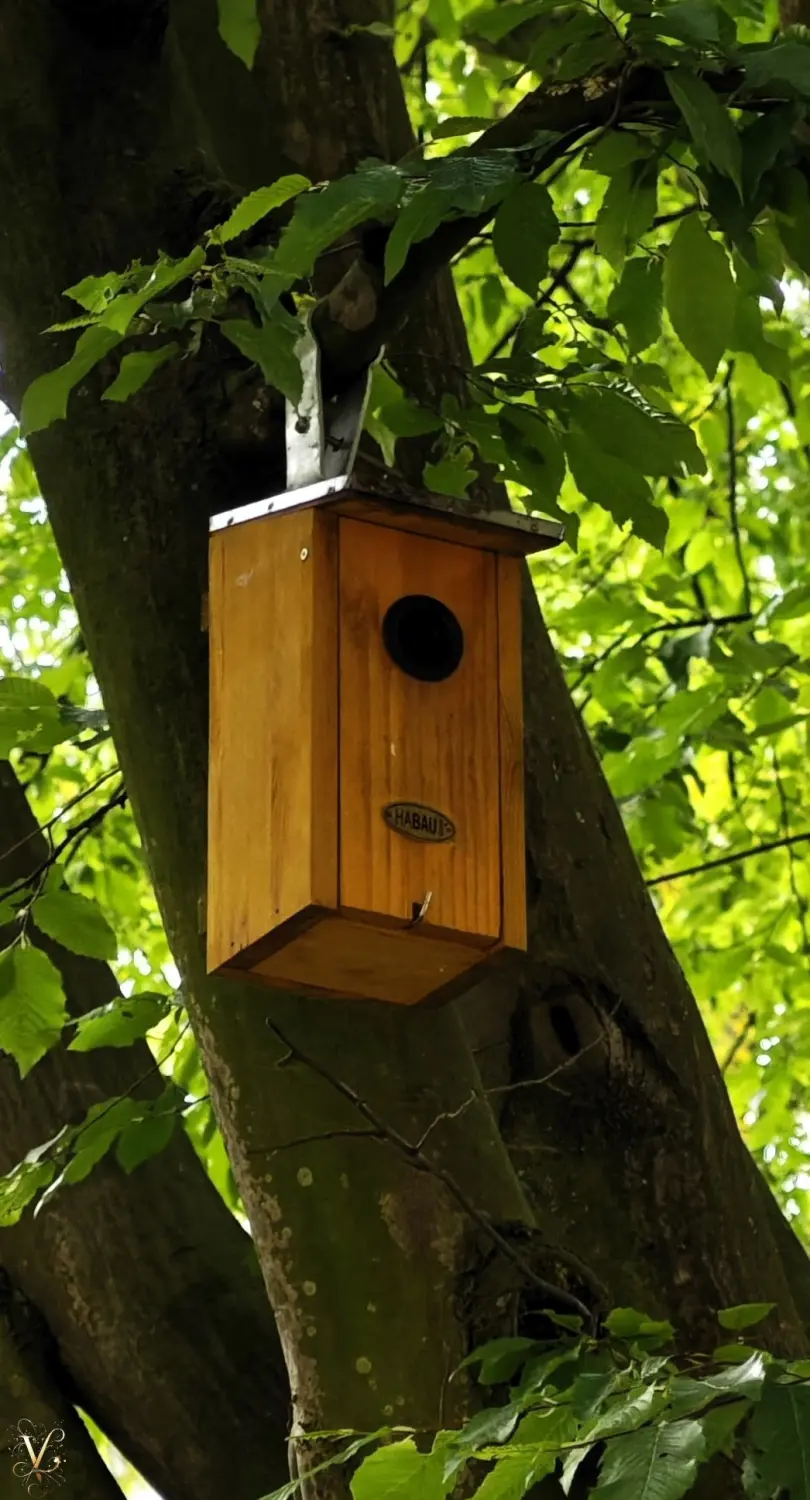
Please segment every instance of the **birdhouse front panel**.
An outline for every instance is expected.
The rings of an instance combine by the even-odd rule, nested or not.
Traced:
[[[406,924],[418,917],[430,927],[486,947],[497,941],[501,927],[497,561],[494,553],[351,519],[339,520],[340,795],[340,904],[345,910]]]

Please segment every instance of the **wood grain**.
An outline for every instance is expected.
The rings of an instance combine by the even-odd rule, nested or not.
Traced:
[[[496,941],[501,930],[499,774],[498,765],[498,632],[495,554],[341,517],[339,522],[340,710],[340,905],[353,911],[382,914],[395,919],[411,919],[429,890],[432,894],[425,925]],[[444,682],[421,682],[401,671],[388,656],[380,633],[386,610],[401,596],[414,593],[435,596],[451,609],[464,629],[465,653],[456,672]],[[420,843],[389,829],[381,816],[386,804],[402,800],[420,802],[443,813],[454,821],[457,833],[451,843]]]
[[[502,942],[504,946],[523,951],[527,948],[525,845],[522,651],[522,561],[500,555],[497,560],[500,774],[502,919]]]
[[[379,1000],[399,1005],[415,1005],[433,997],[435,992],[451,986],[483,961],[482,950],[417,931],[391,930],[339,916],[328,916],[294,937],[288,945],[253,966],[252,975],[265,983],[330,998]]]
[[[337,905],[337,668],[335,518],[311,510],[258,520],[212,535],[210,557],[210,693],[209,838],[207,934],[209,970],[216,970],[303,908]]]

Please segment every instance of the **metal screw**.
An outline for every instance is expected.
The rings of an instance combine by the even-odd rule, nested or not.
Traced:
[[[301,561],[304,561],[308,558],[309,552],[308,548],[305,547],[301,549],[300,556]]]

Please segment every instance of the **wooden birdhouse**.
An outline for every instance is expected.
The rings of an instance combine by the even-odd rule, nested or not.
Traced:
[[[510,512],[496,515],[450,512],[435,497],[373,492],[352,474],[366,384],[321,418],[316,367],[310,362],[304,402],[288,416],[288,491],[211,521],[209,619],[211,674],[207,938],[209,971],[249,977],[274,987],[337,998],[366,998],[406,1005],[449,997],[500,950],[526,947],[521,636],[521,559],[562,539],[559,525]]]

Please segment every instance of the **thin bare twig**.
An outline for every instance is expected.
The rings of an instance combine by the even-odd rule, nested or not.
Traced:
[[[744,1023],[732,1042],[724,1059],[720,1064],[720,1071],[724,1075],[729,1071],[756,1022],[757,1018],[756,1012],[749,1010],[746,1014]]]
[[[736,559],[741,577],[743,610],[750,616],[752,604],[750,582],[746,565],[740,528],[737,504],[737,445],[733,390],[734,362],[730,360],[725,380],[727,425],[727,453],[729,473],[728,482],[728,505]]]
[[[664,883],[743,861],[751,857],[782,848],[789,848],[798,844],[810,841],[810,831],[781,838],[756,845],[746,850],[736,852],[711,861],[652,877],[644,881],[648,888]]]
[[[268,1018],[266,1023],[286,1051],[286,1056],[280,1060],[280,1065],[295,1061],[307,1067],[343,1097],[391,1144],[417,1169],[440,1181],[462,1209],[530,1283],[544,1294],[569,1307],[585,1319],[589,1327],[593,1323],[593,1314],[574,1294],[541,1278],[483,1212],[474,1205],[448,1171],[425,1156],[419,1145],[409,1141],[393,1127],[387,1124],[355,1090],[288,1039],[276,1024]]]

